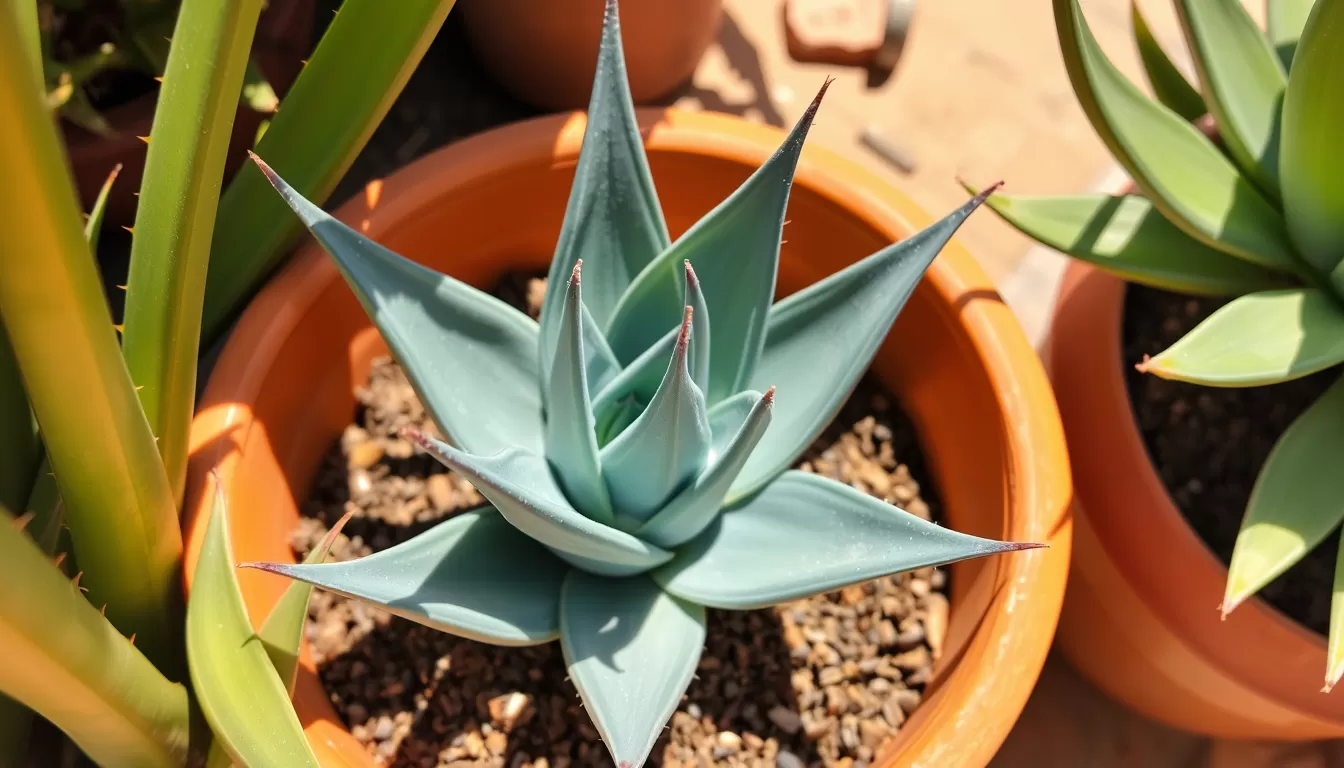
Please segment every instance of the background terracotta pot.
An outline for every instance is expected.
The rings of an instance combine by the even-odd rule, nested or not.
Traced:
[[[914,419],[945,503],[948,526],[968,533],[1011,540],[1049,542],[1053,548],[959,563],[951,567],[952,609],[947,645],[924,702],[879,757],[883,765],[977,766],[988,762],[1026,703],[1053,637],[1070,553],[1070,483],[1062,433],[1043,370],[1012,315],[974,261],[955,241],[946,248],[911,298],[873,366]],[[188,515],[187,574],[193,570],[209,512],[209,471],[217,468],[234,517],[233,548],[238,560],[290,560],[288,538],[321,459],[354,414],[353,389],[366,381],[372,359],[387,349],[328,257],[310,242],[249,306],[220,357],[193,426]],[[372,185],[338,214],[391,249],[479,286],[489,286],[505,269],[545,267],[558,234],[585,122],[576,115],[541,118],[498,129],[445,148]],[[928,224],[929,218],[873,175],[825,151],[805,149],[792,192],[780,273],[781,294],[796,290]],[[719,115],[640,111],[653,173],[671,231],[678,234],[730,193],[776,149],[782,131]],[[374,765],[340,724],[314,674],[313,659],[305,647],[296,707],[326,765]],[[239,574],[253,620],[260,621],[286,586],[285,579],[245,570]]]
[[[130,225],[134,218],[136,205],[134,193],[139,190],[143,175],[146,145],[139,137],[149,136],[157,100],[157,90],[106,111],[103,115],[116,133],[112,136],[102,137],[62,120],[60,125],[82,206],[86,211],[91,208],[107,176],[118,162],[124,168],[108,199],[104,225]],[[297,76],[309,51],[314,17],[314,0],[272,0],[260,15],[252,49],[257,65],[281,97]],[[237,110],[225,170],[225,178],[229,178],[245,158],[266,115],[241,105]]]
[[[1135,421],[1124,378],[1121,337],[1124,281],[1075,261],[1065,274],[1045,355],[1066,431],[1076,491],[1074,558],[1060,629],[1060,644],[1077,667],[1098,686],[1141,713],[1178,728],[1231,739],[1312,739],[1344,736],[1344,697],[1320,694],[1326,662],[1324,638],[1295,623],[1259,599],[1247,601],[1222,622],[1219,610],[1228,570],[1187,523],[1169,495],[1149,457]]]
[[[458,11],[464,18],[473,49],[498,81],[519,98],[545,110],[586,109],[596,65],[605,0],[460,0]],[[717,35],[722,15],[722,0],[624,0],[620,5],[621,30],[632,96],[637,104],[653,103],[689,79],[707,48]]]

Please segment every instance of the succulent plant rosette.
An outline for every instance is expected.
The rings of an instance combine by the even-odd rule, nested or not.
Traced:
[[[1139,370],[1165,378],[1213,387],[1254,387],[1296,379],[1344,363],[1344,153],[1340,149],[1340,121],[1344,116],[1344,3],[1334,0],[1266,0],[1267,27],[1263,32],[1238,0],[1174,0],[1198,78],[1198,89],[1190,84],[1156,41],[1136,4],[1132,12],[1135,41],[1155,98],[1148,98],[1111,63],[1095,39],[1075,0],[1053,0],[1059,42],[1074,90],[1096,132],[1139,189],[1135,194],[1056,197],[991,196],[987,203],[1007,221],[1038,241],[1127,280],[1190,295],[1232,298],[1169,348],[1137,362]],[[1344,381],[1336,381],[1279,438],[1256,478],[1233,551],[1221,609],[1224,617],[1303,558],[1344,521],[1344,476],[1332,466],[1344,451]],[[1344,567],[1336,566],[1327,655],[1326,691],[1344,675]],[[1211,118],[1220,141],[1216,143],[1189,121]]]
[[[706,608],[751,610],[907,570],[1038,546],[981,539],[942,528],[836,481],[788,469],[835,415],[869,364],[897,314],[936,254],[984,197],[980,195],[932,226],[772,305],[786,203],[803,142],[825,85],[776,153],[731,195],[674,242],[670,240],[651,178],[627,85],[614,0],[608,3],[586,131],[539,322],[484,292],[406,260],[330,217],[257,162],[335,262],[381,333],[445,439],[411,430],[405,436],[475,486],[489,504],[453,516],[411,540],[358,560],[324,564],[253,564],[461,637],[510,647],[560,640],[570,676],[615,761],[621,766],[642,764],[693,677],[705,639]]]

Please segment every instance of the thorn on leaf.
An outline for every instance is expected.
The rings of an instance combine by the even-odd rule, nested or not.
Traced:
[[[13,519],[12,522],[13,528],[18,531],[23,531],[33,519],[35,514],[33,511],[28,511],[22,515]]]
[[[132,633],[129,637],[128,639],[131,645],[134,646],[136,638],[136,633]]]
[[[60,568],[67,556],[67,553],[61,552],[53,558],[53,563],[56,567]]]

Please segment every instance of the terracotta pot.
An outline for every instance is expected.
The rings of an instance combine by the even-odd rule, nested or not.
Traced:
[[[91,208],[109,172],[120,162],[124,167],[108,199],[104,225],[131,225],[137,208],[134,193],[139,190],[143,175],[146,145],[139,137],[150,135],[158,93],[150,92],[104,112],[104,116],[115,132],[112,136],[101,137],[63,120],[60,125],[83,209]],[[280,96],[296,78],[309,51],[314,15],[314,0],[272,0],[260,15],[252,51],[258,66]],[[265,115],[240,105],[236,114],[225,169],[225,179],[229,178],[246,158],[246,150],[251,148]]]
[[[1062,433],[1044,372],[1009,309],[970,255],[954,242],[946,248],[913,295],[873,366],[915,420],[945,503],[948,525],[962,532],[1012,540],[1049,542],[1053,548],[955,564],[951,569],[952,613],[947,644],[925,701],[881,756],[885,765],[985,765],[1014,723],[1044,662],[1061,604],[1070,549],[1070,482]],[[387,349],[328,257],[310,241],[248,307],[217,363],[194,424],[187,510],[187,574],[193,570],[209,510],[209,470],[217,469],[233,513],[233,547],[238,560],[289,560],[288,537],[321,460],[354,414],[353,389],[365,382],[372,360]],[[367,190],[338,212],[344,220],[404,255],[479,286],[490,286],[504,270],[545,268],[553,252],[585,123],[583,115],[544,117],[490,131],[427,156]],[[790,293],[928,224],[931,219],[875,176],[823,150],[805,150],[792,192],[780,273],[780,293]],[[722,115],[641,110],[650,162],[670,228],[678,234],[723,199],[775,150],[783,132]],[[296,705],[327,765],[374,765],[339,722],[314,674],[312,657],[305,648]],[[261,620],[287,584],[282,578],[245,570],[239,576],[254,621]]]
[[[1181,516],[1149,458],[1133,415],[1124,377],[1121,339],[1124,281],[1075,261],[1064,277],[1045,356],[1067,434],[1077,498],[1073,565],[1060,630],[1060,643],[1075,665],[1100,688],[1143,714],[1178,728],[1224,738],[1303,740],[1344,736],[1344,698],[1320,693],[1326,662],[1326,641],[1258,599],[1248,600],[1222,622],[1219,610],[1228,570]]]
[[[473,49],[497,80],[518,98],[544,110],[586,109],[594,75],[603,17],[604,0],[460,0],[458,13],[462,13]],[[637,104],[649,104],[661,99],[691,77],[705,51],[716,37],[722,16],[722,0],[624,0],[620,5],[620,21],[631,94]]]

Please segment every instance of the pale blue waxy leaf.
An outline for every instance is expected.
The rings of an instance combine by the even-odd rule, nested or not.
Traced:
[[[721,411],[721,426],[726,427],[733,421],[737,421],[737,427],[726,439],[720,434],[727,429],[715,431],[715,442],[724,444],[720,452],[711,452],[708,466],[692,483],[678,494],[636,532],[640,538],[670,549],[677,547],[693,538],[708,527],[718,513],[734,481],[769,426],[774,393],[772,388],[763,395],[755,392],[742,392],[755,398],[745,419],[738,421],[736,411]],[[724,403],[738,402],[742,399],[736,396]],[[711,417],[711,429],[715,426]]]
[[[1273,198],[1278,198],[1278,153],[1279,117],[1287,76],[1275,51],[1240,0],[1178,0],[1175,4],[1190,48],[1208,108],[1214,117],[1225,146],[1247,177]]]
[[[697,276],[690,261],[684,261],[685,305],[691,308],[694,319],[691,331],[688,364],[691,378],[702,392],[708,392],[710,387],[711,341],[711,329],[708,307]]]
[[[1242,296],[1221,307],[1170,347],[1138,365],[1139,370],[1165,378],[1214,387],[1241,387],[1260,386],[1295,379],[1344,362],[1344,312],[1336,298],[1318,289],[1294,288],[1259,292]]]
[[[408,541],[353,561],[318,564],[251,563],[243,565],[287,576],[344,596],[371,603],[396,615],[460,637],[505,646],[535,645],[553,640],[559,635],[560,585],[569,567],[545,548],[513,527],[494,509],[487,507],[458,513]]]
[[[600,522],[610,524],[613,520],[611,505],[601,473],[595,424],[588,387],[583,328],[583,309],[581,285],[581,261],[574,266],[567,291],[562,298],[564,305],[548,388],[545,440],[546,456],[567,498],[587,515]]]
[[[617,767],[642,766],[694,676],[706,636],[704,608],[669,596],[645,576],[612,580],[575,570],[569,574],[564,583],[561,606],[561,644],[569,674]]]
[[[708,607],[742,610],[760,608],[895,573],[994,554],[1042,546],[1037,544],[1000,542],[958,533],[924,520],[836,481],[799,471],[787,471],[741,505],[720,513],[712,526],[681,548],[671,563],[652,572],[652,578],[672,594]]]
[[[620,301],[606,329],[617,359],[628,363],[677,323],[685,295],[684,260],[694,265],[713,324],[713,342],[710,349],[710,386],[705,393],[710,405],[744,388],[760,357],[765,338],[766,317],[774,296],[781,235],[794,172],[808,131],[830,81],[826,82],[775,154],[725,200],[708,213],[638,275]]]
[[[1286,70],[1291,66],[1297,45],[1315,0],[1267,0],[1266,5],[1267,34]]]
[[[1122,278],[1166,290],[1196,295],[1233,296],[1259,290],[1285,286],[1291,279],[1214,249],[1187,235],[1155,210],[1150,201],[1139,195],[1084,195],[1061,197],[1007,196],[994,194],[985,203],[1011,225],[1041,243]]]
[[[607,0],[594,83],[592,88],[585,133],[555,255],[551,263],[546,295],[541,313],[543,369],[550,364],[550,351],[556,344],[566,277],[581,258],[589,265],[586,305],[599,325],[605,327],[617,302],[633,278],[669,245],[669,238],[646,158],[628,86],[616,0]]]
[[[1186,120],[1146,96],[1106,57],[1083,17],[1076,0],[1052,0],[1060,47],[1075,94],[1096,132],[1143,193],[1170,220],[1193,237],[1240,258],[1270,268],[1296,271],[1300,266],[1288,245],[1282,215],[1218,148]]]
[[[621,372],[621,366],[611,351],[601,328],[592,317],[586,306],[582,306],[582,334],[587,383],[590,393],[596,392],[605,386]]]
[[[1132,25],[1136,46],[1148,81],[1158,101],[1186,120],[1193,120],[1206,114],[1208,110],[1202,97],[1173,63],[1156,39],[1141,11],[1137,0],[1131,0]]]
[[[414,430],[406,429],[403,434],[446,466],[464,476],[516,528],[550,548],[558,556],[578,566],[612,576],[626,576],[644,571],[668,561],[672,554],[588,517],[571,505],[554,479],[546,458],[510,448],[490,458],[471,455]]]
[[[687,359],[693,312],[687,307],[676,347],[661,384],[647,407],[629,427],[601,450],[602,470],[617,517],[637,523],[646,520],[699,473],[706,463],[711,442],[704,395],[690,378]]]
[[[710,409],[708,416],[711,433],[710,461],[712,461],[724,453],[737,436],[740,429],[756,408],[763,395],[756,390],[744,390],[718,404]]]
[[[642,411],[642,407],[634,396],[628,396],[619,401],[603,413],[598,425],[599,444],[604,446],[617,436],[632,423]]]
[[[871,361],[895,319],[930,264],[966,218],[982,203],[990,188],[929,227],[785,298],[770,309],[765,351],[749,385],[759,391],[778,385],[778,402],[774,409],[771,438],[756,447],[733,486],[730,503],[762,486],[794,462],[838,412]]]
[[[510,446],[539,453],[543,446],[543,428],[538,380],[538,326],[529,317],[503,302],[461,282],[417,264],[381,246],[325,213],[299,194],[253,154],[259,168],[331,256],[398,361],[435,422],[456,445],[474,453],[493,454]],[[472,385],[463,378],[465,374],[489,377],[490,386]]]

